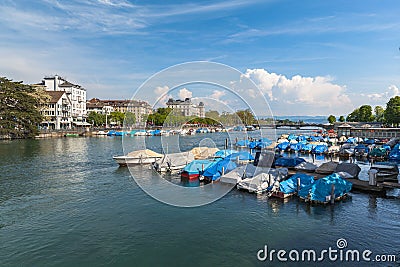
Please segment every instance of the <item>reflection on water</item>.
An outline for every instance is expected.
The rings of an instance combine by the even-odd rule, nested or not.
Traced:
[[[234,189],[218,201],[202,207],[187,209],[168,206],[149,197],[138,187],[127,168],[121,168],[112,160],[112,156],[123,153],[121,138],[61,138],[57,139],[0,141],[0,261],[2,266],[43,266],[48,265],[87,266],[113,265],[129,266],[260,266],[254,253],[266,244],[272,248],[306,248],[325,249],[329,246],[333,246],[338,238],[347,238],[350,248],[373,249],[375,253],[397,253],[400,243],[397,237],[400,226],[400,200],[359,193],[351,193],[351,198],[332,206],[310,205],[295,197],[284,200],[278,199],[269,199],[264,195],[249,194]],[[188,148],[199,145],[202,139],[209,138],[219,147],[224,145],[224,137],[218,138],[212,134],[180,137],[180,144],[184,143]],[[150,184],[156,181],[153,177],[154,173],[148,166],[138,166],[133,170],[135,177]],[[172,183],[198,186],[197,182],[181,180],[179,175],[166,176]],[[154,139],[155,149],[161,149],[161,137],[145,137]],[[359,164],[363,170],[368,170],[368,164]],[[184,247],[188,253],[182,253],[179,247]],[[325,160],[317,156],[316,161]]]

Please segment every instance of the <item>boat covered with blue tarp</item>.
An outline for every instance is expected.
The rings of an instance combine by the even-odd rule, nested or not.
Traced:
[[[280,182],[279,189],[279,191],[283,193],[284,194],[292,194],[298,191],[298,189],[302,190],[301,189],[314,183],[314,177],[310,175],[299,173],[298,173],[292,176],[288,179],[284,181]],[[300,184],[297,183],[300,182]]]
[[[311,152],[314,154],[322,154],[328,151],[328,146],[323,144],[324,145],[317,145],[313,148]]]
[[[237,166],[236,163],[228,158],[222,160],[216,161],[206,168],[203,174],[204,178],[210,181],[215,181],[219,179],[221,177],[222,173],[227,173],[238,167]]]
[[[279,144],[276,146],[276,149],[280,150],[278,151],[283,151],[287,149],[290,145],[290,143],[288,142],[283,142]]]
[[[392,150],[391,151],[389,155],[389,160],[394,161],[400,161],[400,144],[396,144]]]
[[[228,159],[236,161],[236,160],[243,161],[249,161],[254,160],[254,158],[249,152],[245,151],[241,151],[236,153],[235,153],[228,155],[230,156],[225,157],[225,159]]]
[[[296,152],[301,150],[304,145],[305,144],[299,143],[295,143],[297,144],[290,144],[289,150],[290,149],[291,151],[295,151]]]
[[[248,146],[250,142],[249,140],[238,140],[235,145],[238,147],[248,147]]]
[[[217,151],[214,155],[215,157],[224,158],[232,154],[237,153],[240,151],[229,149],[224,149],[226,150],[221,150]]]
[[[216,161],[204,159],[198,159],[200,160],[195,160],[190,163],[184,167],[182,172],[181,175],[183,177],[191,179],[197,178],[201,175],[202,175],[205,170]]]
[[[321,178],[314,182],[314,183],[304,187],[297,194],[303,199],[309,201],[313,201],[323,203],[327,203],[331,200],[332,185],[334,185],[334,198],[336,199],[340,198],[344,196],[351,191],[352,187],[352,183],[342,178],[338,174],[334,173],[334,174]]]
[[[293,158],[285,157],[278,157],[275,162],[275,166],[280,167],[294,168],[294,167],[303,162],[305,162],[305,159],[298,157],[291,157]]]

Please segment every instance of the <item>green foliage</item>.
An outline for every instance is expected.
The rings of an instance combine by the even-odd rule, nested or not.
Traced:
[[[13,138],[21,138],[34,137],[38,132],[38,125],[43,119],[39,111],[40,105],[45,97],[43,94],[37,94],[36,90],[31,86],[23,84],[22,82],[14,82],[4,77],[0,77],[0,135],[7,135]]]
[[[383,107],[379,106],[376,106],[374,110],[375,116],[375,121],[378,122],[383,122],[384,120],[384,115],[385,111]]]
[[[253,114],[250,110],[251,109],[247,109],[245,110],[240,110],[236,112],[236,115],[240,118],[241,122],[245,125],[251,125],[256,123],[256,120]]]
[[[152,114],[148,115],[147,120],[146,120],[149,125],[163,126],[165,121],[166,120],[168,115],[171,113],[172,109],[168,108],[158,108],[156,112]],[[174,118],[169,118],[168,124],[169,123],[177,123],[183,118],[180,118],[184,116],[176,114],[175,114]]]
[[[88,112],[87,122],[91,123],[95,126],[100,126],[105,125],[106,121],[106,116],[105,114],[101,114],[93,111],[89,113]]]
[[[372,107],[369,105],[364,105],[356,109],[351,113],[348,116],[346,120],[350,122],[372,122],[374,119],[374,117],[372,113]]]
[[[215,120],[219,120],[220,115],[218,111],[210,110],[211,111],[207,111],[205,114],[205,117],[208,118],[214,119]]]
[[[125,115],[124,125],[128,127],[133,126],[136,122],[136,118],[135,114],[134,114],[131,112],[126,112]]]
[[[330,115],[327,119],[330,124],[332,124],[336,122],[336,117],[334,115]]]
[[[110,122],[113,122],[119,124],[117,125],[122,125],[124,121],[125,115],[123,112],[115,111],[110,113]]]
[[[344,116],[342,114],[339,118],[340,123],[341,122],[345,122],[346,120]]]
[[[400,123],[400,96],[397,96],[392,98],[387,102],[386,109],[384,113],[384,117],[387,123],[397,125],[397,127]]]

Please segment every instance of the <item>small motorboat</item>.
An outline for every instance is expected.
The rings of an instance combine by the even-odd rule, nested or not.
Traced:
[[[134,151],[129,153],[125,156],[113,156],[113,159],[121,166],[134,165],[149,164],[153,163],[158,159],[162,158],[163,156],[164,155],[160,154],[148,149],[144,149],[146,150],[142,150]]]
[[[352,187],[352,183],[342,178],[337,174],[335,173],[328,176],[321,178],[317,180],[313,183],[309,185],[302,188],[298,193],[299,197],[303,200],[307,202],[326,204],[333,200],[337,201],[343,199],[347,196],[347,193],[351,191]]]
[[[154,169],[158,172],[168,172],[177,171],[183,169],[186,165],[190,163],[194,160],[194,156],[192,152],[190,151],[186,151],[188,152],[182,152],[169,154],[165,154],[161,159],[157,159],[154,163],[153,165]]]

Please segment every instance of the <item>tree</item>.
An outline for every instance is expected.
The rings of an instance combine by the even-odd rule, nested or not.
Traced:
[[[125,115],[124,125],[127,127],[129,127],[133,126],[136,122],[136,118],[135,114],[134,114],[131,112],[126,112]]]
[[[384,115],[385,111],[383,107],[379,106],[376,106],[374,110],[375,116],[375,121],[378,122],[383,122],[384,120]]]
[[[120,125],[122,125],[124,121],[125,115],[124,113],[117,111],[113,111],[115,112],[111,112],[110,115],[111,121],[112,121]]]
[[[87,121],[90,123],[93,123],[93,126],[101,126],[105,124],[106,120],[106,116],[105,114],[101,114],[93,111],[88,113]]]
[[[346,121],[353,122],[370,122],[374,120],[374,117],[372,113],[372,107],[369,105],[364,105],[360,107],[355,109],[353,112],[348,115]]]
[[[240,119],[242,124],[243,123],[245,125],[251,125],[257,122],[253,114],[250,110],[251,109],[247,109],[245,110],[240,110],[236,112],[236,114]]]
[[[218,111],[210,110],[211,111],[207,111],[205,114],[205,117],[208,118],[214,119],[215,120],[219,120],[220,115]]]
[[[374,119],[372,112],[372,107],[369,105],[362,105],[359,109],[359,121],[364,122],[372,122]]]
[[[0,77],[0,135],[6,135],[12,138],[25,138],[34,137],[38,132],[38,124],[44,119],[40,113],[39,108],[41,107],[41,103],[47,99],[45,95],[36,92],[35,88],[29,85],[26,85],[21,82],[14,82],[4,77]]]
[[[330,115],[327,119],[330,124],[332,124],[336,122],[336,117],[334,115]]]
[[[397,126],[399,125],[400,121],[400,96],[396,96],[392,98],[391,98],[386,105],[386,109],[384,113],[384,117],[387,123],[396,125]]]
[[[346,120],[344,116],[342,114],[339,118],[340,123],[341,122],[345,122]]]
[[[347,116],[346,121],[351,122],[356,122],[360,121],[360,115],[359,108],[357,108]]]

